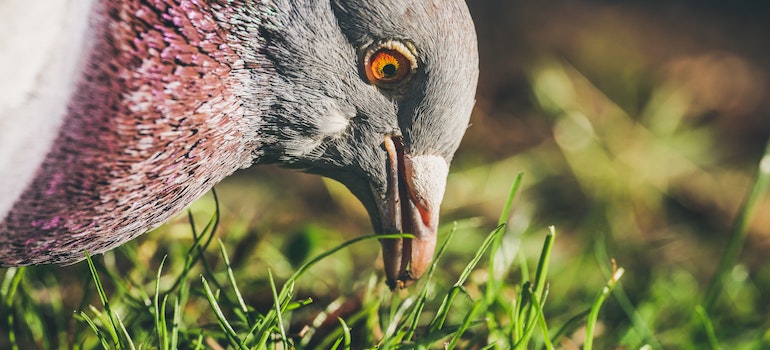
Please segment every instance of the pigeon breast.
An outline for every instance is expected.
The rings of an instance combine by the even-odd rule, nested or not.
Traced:
[[[41,129],[56,129],[56,135],[31,177],[14,180],[24,188],[10,207],[0,214],[0,265],[19,265],[43,263],[65,263],[81,260],[84,248],[92,253],[103,252],[162,224],[235,170],[251,165],[259,148],[257,136],[260,105],[253,102],[264,96],[263,107],[268,109],[270,93],[253,90],[255,86],[268,90],[266,61],[255,52],[249,53],[248,62],[237,52],[246,50],[234,44],[228,27],[231,18],[239,18],[232,8],[191,1],[169,2],[106,1],[93,3],[87,10],[90,23],[73,42],[83,42],[86,49],[71,93],[60,108],[62,115],[49,117],[55,125],[43,125]],[[247,115],[241,98],[247,89],[245,81],[249,81],[250,107]],[[2,119],[17,118],[2,111]]]

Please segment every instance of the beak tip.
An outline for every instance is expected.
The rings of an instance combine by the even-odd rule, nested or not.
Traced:
[[[393,280],[389,279],[386,281],[386,285],[390,288],[390,290],[394,292],[398,290],[402,290],[409,286],[411,283],[411,281]]]
[[[382,240],[383,248],[385,268],[387,278],[386,283],[393,291],[407,288],[419,279],[429,268],[433,260],[433,255],[436,244],[436,235],[434,233],[425,237],[412,239],[401,239],[389,242],[391,240]]]

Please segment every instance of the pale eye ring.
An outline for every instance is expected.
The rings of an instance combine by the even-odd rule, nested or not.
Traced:
[[[410,44],[395,40],[388,40],[370,45],[366,50],[363,57],[361,68],[368,83],[372,84],[384,89],[393,89],[404,85],[411,79],[417,68],[417,59]]]

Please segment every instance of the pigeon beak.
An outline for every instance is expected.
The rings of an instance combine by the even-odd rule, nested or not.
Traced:
[[[435,250],[439,208],[445,190],[448,165],[443,157],[426,155],[412,156],[406,153],[400,136],[386,136],[384,143],[388,156],[388,188],[384,200],[377,205],[379,209],[383,233],[411,233],[415,238],[391,239],[381,239],[385,272],[388,286],[392,289],[403,289],[420,277],[430,265]]]

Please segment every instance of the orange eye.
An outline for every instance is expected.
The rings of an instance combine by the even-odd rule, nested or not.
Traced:
[[[394,41],[387,42],[370,48],[364,58],[364,65],[363,69],[368,82],[383,88],[394,88],[411,76],[416,68],[416,60],[413,54],[404,44]]]

